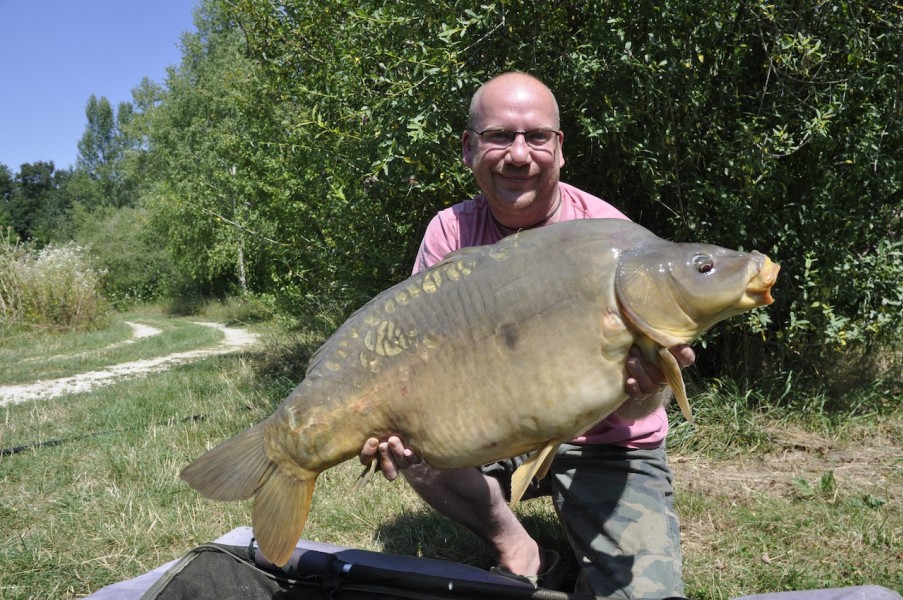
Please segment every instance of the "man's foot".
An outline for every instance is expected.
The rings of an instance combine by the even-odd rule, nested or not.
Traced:
[[[557,552],[549,550],[544,550],[540,548],[541,562],[539,573],[535,575],[523,575],[515,573],[503,567],[499,566],[492,567],[490,571],[495,574],[517,581],[528,584],[535,588],[556,589],[561,584],[563,576],[563,571],[560,558]]]

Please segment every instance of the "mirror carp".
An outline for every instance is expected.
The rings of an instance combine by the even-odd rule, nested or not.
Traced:
[[[182,471],[181,477],[204,496],[225,502],[255,498],[252,511],[253,529],[263,555],[278,566],[286,563],[303,531],[318,474],[358,455],[366,439],[397,435],[429,465],[441,469],[472,467],[527,453],[535,453],[515,472],[511,502],[516,502],[531,479],[547,472],[556,447],[591,428],[612,412],[636,417],[658,408],[649,401],[625,403],[625,360],[634,344],[664,373],[686,418],[691,417],[680,369],[667,348],[690,342],[722,319],[774,302],[770,293],[780,267],[763,254],[739,252],[704,244],[670,242],[627,220],[589,219],[561,223],[514,234],[493,245],[461,249],[434,266],[382,292],[352,315],[312,356],[305,378],[269,418],[205,453]]]

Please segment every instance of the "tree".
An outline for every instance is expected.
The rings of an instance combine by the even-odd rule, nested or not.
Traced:
[[[458,7],[426,3],[398,6],[381,2],[336,3],[321,11],[298,2],[275,14],[260,2],[222,3],[215,5],[240,28],[257,78],[242,118],[247,146],[243,148],[240,170],[253,176],[246,180],[247,196],[253,197],[261,228],[267,226],[273,241],[267,275],[284,306],[296,314],[346,313],[377,291],[408,274],[420,231],[433,212],[474,190],[458,158],[457,137],[463,126],[470,94],[487,72],[464,69],[469,52],[467,35],[492,19],[484,16],[453,16]],[[445,27],[447,17],[460,28]]]
[[[10,203],[15,191],[15,182],[12,174],[9,168],[5,164],[0,164],[0,235],[2,235],[3,243],[10,243],[12,241],[12,221],[9,209]]]
[[[248,125],[243,116],[253,98],[247,88],[253,83],[253,67],[240,53],[242,42],[239,32],[224,25],[216,11],[205,2],[196,20],[197,32],[183,36],[183,58],[181,64],[169,73],[166,83],[167,90],[158,96],[145,85],[141,97],[153,100],[136,122],[136,130],[140,130],[147,141],[146,168],[154,174],[155,181],[147,196],[156,226],[167,241],[185,289],[221,292],[232,286],[264,292],[266,279],[257,276],[257,267],[267,259],[266,248],[274,241],[256,225],[255,198],[246,193],[246,181],[255,174],[244,167],[249,163],[243,153],[253,143],[246,133]],[[182,252],[183,247],[192,247],[192,253]]]
[[[77,182],[73,190],[78,196],[79,201],[89,207],[105,204],[115,207],[130,206],[136,202],[135,183],[125,170],[125,161],[129,152],[138,149],[138,141],[128,132],[134,113],[133,104],[126,102],[121,103],[115,112],[108,99],[102,96],[99,100],[92,93],[86,106],[87,125],[84,133],[78,144],[79,151],[76,166]]]
[[[92,219],[85,219],[78,232],[78,242],[89,247],[93,265],[104,274],[101,279],[104,296],[116,305],[126,305],[133,302],[145,302],[165,298],[165,294],[171,291],[173,264],[150,223],[147,209],[140,207],[123,207],[116,209],[110,209],[94,215]]]
[[[28,241],[33,239],[39,226],[41,214],[46,205],[51,202],[51,196],[58,187],[58,180],[54,178],[55,167],[52,161],[40,161],[33,163],[25,163],[21,165],[19,173],[15,177],[16,189],[9,203],[9,212],[13,228],[21,240]]]
[[[509,68],[533,72],[549,84],[561,103],[568,180],[607,199],[664,237],[766,251],[784,266],[774,307],[731,322],[709,341],[724,362],[702,366],[719,372],[739,365],[760,366],[748,349],[766,348],[781,377],[792,371],[810,374],[817,385],[825,362],[899,340],[903,326],[903,180],[903,103],[898,102],[903,34],[898,10],[889,4],[731,2],[720,0],[703,6],[688,0],[527,3],[391,2],[380,0],[272,3],[266,0],[205,0],[198,15],[198,34],[185,38],[183,60],[167,81],[168,91],[150,119],[148,146],[159,180],[153,206],[172,246],[198,249],[183,264],[195,278],[236,282],[238,248],[246,242],[250,289],[273,294],[293,313],[343,315],[374,293],[406,275],[425,221],[437,210],[476,191],[460,161],[458,143],[471,93],[489,76]]]

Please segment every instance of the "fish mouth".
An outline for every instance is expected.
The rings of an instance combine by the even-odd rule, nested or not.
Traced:
[[[765,305],[771,305],[774,301],[771,291],[780,270],[780,265],[774,262],[768,257],[764,255],[764,262],[748,283],[745,293],[738,306],[740,308],[753,308]]]

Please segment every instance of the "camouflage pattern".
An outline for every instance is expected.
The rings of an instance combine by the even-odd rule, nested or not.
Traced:
[[[548,476],[532,486],[525,497],[551,495],[560,519],[573,548],[580,568],[576,592],[595,594],[598,598],[641,599],[683,596],[682,561],[678,520],[673,510],[672,474],[668,466],[664,447],[648,450],[605,445],[578,445],[562,444]],[[506,494],[510,489],[510,476],[525,457],[486,466],[484,472],[499,479]]]

